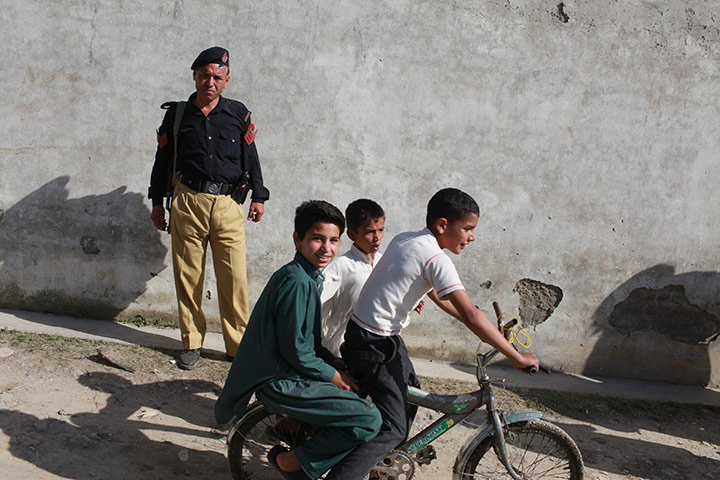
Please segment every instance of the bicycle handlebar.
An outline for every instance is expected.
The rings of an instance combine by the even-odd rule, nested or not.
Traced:
[[[478,366],[482,365],[484,367],[490,359],[491,359],[499,352],[497,349],[493,349],[488,352],[484,354],[478,354],[477,357]],[[539,369],[532,366],[526,367],[524,370],[530,375],[534,375],[540,370],[547,374],[550,374],[550,370],[540,365]]]
[[[505,325],[502,325],[501,318],[503,314],[502,310],[497,302],[493,302],[492,305],[496,315],[497,319],[498,330],[502,333],[507,341],[510,331],[510,327],[517,323],[517,320],[513,318],[512,320]],[[531,366],[524,369],[528,374],[533,375],[537,373],[538,369],[533,366]],[[548,374],[551,372],[540,365],[539,369]],[[494,356],[494,352],[493,355],[486,356],[485,360],[488,360]],[[517,350],[516,344],[512,343],[512,346]]]

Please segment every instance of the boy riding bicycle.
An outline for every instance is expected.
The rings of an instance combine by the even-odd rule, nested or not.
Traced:
[[[409,315],[426,294],[444,311],[461,321],[479,338],[499,350],[519,369],[539,365],[535,355],[518,353],[507,341],[483,312],[476,308],[462,285],[452,262],[442,249],[458,254],[475,238],[474,232],[479,216],[479,207],[473,198],[459,190],[450,188],[437,191],[428,204],[425,230],[403,233],[394,238],[362,289],[344,337],[343,359],[365,388],[382,415],[381,431],[374,439],[358,447],[334,467],[330,479],[361,479],[388,452],[406,439],[417,408],[407,408],[407,385],[420,386],[400,334],[410,321]]]

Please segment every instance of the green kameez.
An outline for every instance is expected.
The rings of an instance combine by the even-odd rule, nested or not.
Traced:
[[[378,433],[381,416],[373,404],[349,391],[342,390],[330,382],[336,370],[329,363],[335,358],[321,343],[322,307],[320,297],[323,281],[322,274],[298,252],[293,261],[276,271],[267,284],[254,308],[221,394],[215,406],[215,415],[218,423],[226,423],[234,416],[242,417],[253,392],[273,413],[286,414],[307,423],[327,427],[321,433],[296,449],[296,454],[306,474],[312,478],[317,478],[360,444],[367,442]]]

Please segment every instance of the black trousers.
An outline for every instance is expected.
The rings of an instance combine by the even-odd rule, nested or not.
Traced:
[[[376,437],[368,442],[359,446],[332,468],[325,480],[347,480],[362,479],[377,463],[388,452],[406,440],[417,410],[417,406],[408,406],[407,401],[407,385],[420,386],[404,342],[399,335],[389,336],[379,336],[362,329],[355,322],[349,321],[344,339],[345,343],[341,351],[343,359],[353,375],[358,379],[371,399],[382,415],[382,423],[380,431]]]

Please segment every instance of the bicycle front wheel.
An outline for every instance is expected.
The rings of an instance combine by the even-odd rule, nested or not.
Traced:
[[[291,428],[280,428],[278,422],[280,416],[271,413],[260,403],[254,403],[248,407],[244,416],[235,424],[236,431],[230,440],[228,446],[228,459],[234,480],[282,480],[283,476],[268,462],[267,454],[274,445],[281,444],[290,449],[295,447],[307,439],[309,435],[306,427],[297,425]]]
[[[509,461],[518,475],[525,480],[555,479],[582,480],[584,475],[583,461],[578,447],[569,435],[555,425],[539,420],[533,420],[509,425],[505,432],[505,439]],[[459,468],[462,479],[507,479],[511,478],[499,457],[495,443],[495,436],[491,435],[479,444],[470,455],[466,463]]]

